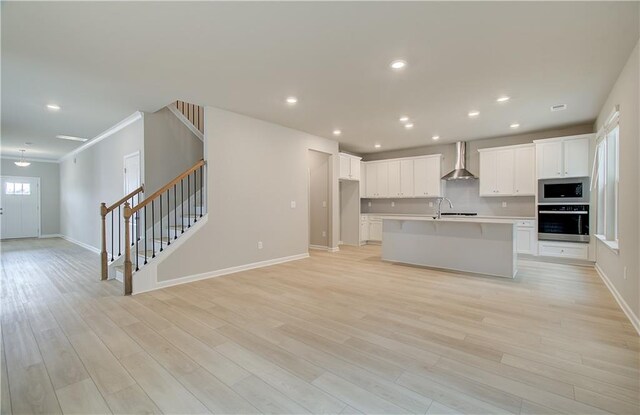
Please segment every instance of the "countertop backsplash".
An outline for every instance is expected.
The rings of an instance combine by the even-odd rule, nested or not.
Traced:
[[[495,216],[535,217],[535,196],[479,197],[479,180],[447,181],[444,186],[444,194],[453,202],[453,209],[450,209],[447,203],[443,202],[442,212],[465,212],[478,213],[478,215]],[[435,212],[435,198],[396,199],[390,198],[388,199],[361,199],[361,213],[427,214]],[[434,202],[434,207],[429,207],[429,202]],[[502,203],[506,202],[507,206],[503,208]],[[395,206],[390,206],[393,201]]]

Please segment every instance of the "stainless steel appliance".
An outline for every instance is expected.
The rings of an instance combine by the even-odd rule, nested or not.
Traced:
[[[441,178],[444,180],[460,180],[477,179],[474,175],[466,169],[466,143],[460,141],[456,143],[456,161],[454,169],[446,175]]]
[[[547,179],[538,181],[538,203],[548,203],[561,204],[576,203],[589,204],[589,187],[590,185],[588,176],[579,178]]]
[[[572,204],[568,205],[560,204],[546,204],[544,205],[538,205],[538,239],[543,240],[580,242],[589,243],[589,205]]]

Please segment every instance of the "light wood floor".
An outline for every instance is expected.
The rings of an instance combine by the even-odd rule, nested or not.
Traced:
[[[379,247],[347,248],[336,254],[313,252],[309,259],[184,285],[132,297],[123,297],[119,282],[99,282],[98,256],[59,239],[2,242],[2,413],[269,413],[513,413],[638,414],[639,338],[592,268],[523,261],[516,281],[468,276],[380,262]]]

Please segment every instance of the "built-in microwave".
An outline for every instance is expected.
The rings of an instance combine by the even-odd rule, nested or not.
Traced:
[[[582,177],[577,178],[547,179],[538,181],[538,203],[578,203],[589,204],[589,177]]]

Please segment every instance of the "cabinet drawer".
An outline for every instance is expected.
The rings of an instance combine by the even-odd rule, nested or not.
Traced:
[[[535,220],[519,220],[516,222],[516,226],[519,227],[535,227]]]
[[[574,243],[553,242],[539,241],[539,255],[546,256],[570,258],[588,260],[588,244]]]

